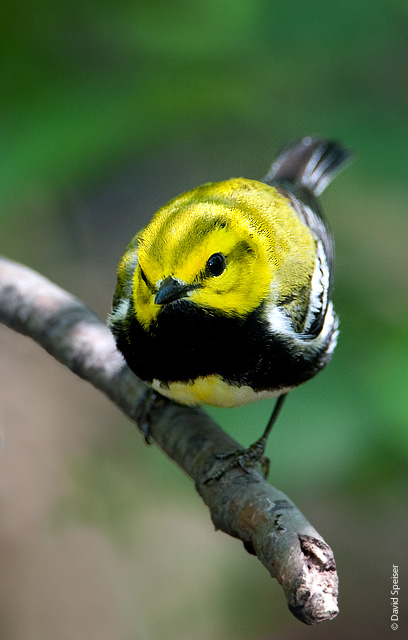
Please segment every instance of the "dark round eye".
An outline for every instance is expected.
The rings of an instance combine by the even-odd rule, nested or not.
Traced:
[[[222,274],[226,267],[226,263],[225,258],[221,253],[215,253],[208,259],[206,267],[209,274],[213,276],[218,276]]]

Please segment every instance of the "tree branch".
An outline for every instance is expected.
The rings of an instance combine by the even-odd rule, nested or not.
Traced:
[[[271,574],[282,586],[291,612],[304,623],[313,624],[335,617],[338,612],[337,601],[338,581],[333,552],[288,497],[265,481],[259,472],[254,469],[247,472],[239,468],[231,470],[216,481],[204,482],[210,471],[215,471],[218,463],[214,455],[238,449],[239,445],[220,429],[204,411],[181,406],[160,397],[152,405],[149,415],[151,436],[158,446],[192,478],[200,495],[208,507],[215,527],[243,541],[246,549],[257,556]],[[80,301],[45,278],[26,267],[0,257],[0,321],[13,329],[34,339],[59,361],[107,395],[131,420],[137,421],[148,388],[130,370],[117,350],[111,333],[102,321]]]

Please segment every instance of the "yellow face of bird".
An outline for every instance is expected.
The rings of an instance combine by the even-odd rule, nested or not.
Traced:
[[[251,312],[263,301],[274,296],[287,296],[293,294],[293,280],[297,289],[309,285],[314,263],[314,241],[312,235],[285,200],[275,189],[257,181],[234,179],[229,181],[204,185],[176,198],[158,211],[150,223],[139,235],[133,246],[133,251],[137,252],[137,265],[133,279],[133,300],[136,317],[145,328],[156,320],[162,308],[169,300],[169,286],[171,302],[183,298],[203,308],[227,315],[244,316]]]

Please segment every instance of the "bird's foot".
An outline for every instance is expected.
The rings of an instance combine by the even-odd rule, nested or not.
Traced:
[[[237,467],[241,467],[245,472],[249,473],[249,469],[255,467],[259,462],[264,478],[266,478],[269,472],[270,462],[268,458],[264,456],[266,446],[268,437],[280,411],[283,403],[288,393],[284,393],[279,396],[276,402],[270,418],[264,431],[263,435],[248,448],[226,453],[222,453],[215,456],[217,460],[230,459],[227,463],[208,475],[204,481],[204,483],[219,479],[227,472]]]
[[[241,467],[247,473],[258,464],[260,464],[262,475],[266,478],[269,472],[270,460],[264,456],[266,442],[264,438],[262,437],[247,448],[218,454],[215,456],[217,460],[225,460],[226,463],[210,474],[204,479],[204,484],[220,479],[226,473],[234,468]]]
[[[153,389],[147,388],[145,392],[133,411],[133,418],[136,422],[138,427],[142,432],[146,444],[151,444],[152,440],[151,435],[151,416],[154,405],[157,401],[158,395]]]

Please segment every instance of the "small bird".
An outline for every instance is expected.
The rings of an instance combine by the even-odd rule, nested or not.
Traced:
[[[263,181],[240,178],[205,184],[178,196],[159,209],[147,226],[135,236],[126,249],[119,265],[118,279],[108,323],[130,368],[157,392],[182,404],[233,407],[272,397],[278,398],[273,413],[263,434],[249,449],[237,452],[228,468],[237,463],[245,468],[260,461],[266,466],[264,455],[267,438],[288,391],[311,378],[323,368],[331,358],[338,336],[338,319],[331,300],[333,265],[333,240],[317,198],[352,156],[336,142],[312,137],[305,137],[287,146],[280,154]]]

